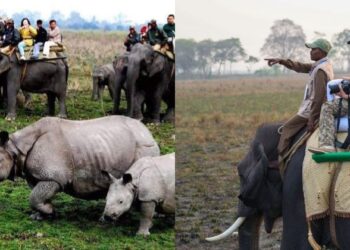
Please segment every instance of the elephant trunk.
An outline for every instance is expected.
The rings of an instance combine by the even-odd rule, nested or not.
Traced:
[[[92,96],[92,100],[97,101],[99,99],[98,82],[98,78],[95,76],[93,76],[93,87]]]
[[[262,220],[262,216],[260,215],[253,215],[255,216],[247,217],[246,219],[242,226],[239,229],[239,249],[244,250],[258,250],[259,248],[259,241],[260,227]]]
[[[135,102],[135,98],[136,82],[139,77],[140,73],[140,66],[136,63],[133,65],[128,67],[126,83],[126,89],[127,109],[127,116],[132,117],[134,116]]]
[[[123,77],[121,72],[118,72],[116,76],[114,91],[113,99],[114,101],[113,113],[115,114],[119,114],[120,112],[120,104],[121,94],[121,90],[123,87],[124,81],[125,83],[126,78],[124,75]]]

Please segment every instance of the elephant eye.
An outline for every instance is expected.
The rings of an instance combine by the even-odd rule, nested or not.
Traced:
[[[124,202],[121,200],[118,202],[121,204]]]

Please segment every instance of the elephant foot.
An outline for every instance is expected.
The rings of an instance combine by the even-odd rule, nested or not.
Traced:
[[[9,113],[5,118],[6,121],[15,121],[16,117],[16,115],[15,114],[11,114]]]
[[[141,121],[142,121],[144,117],[141,115],[135,115],[131,118]]]
[[[171,115],[167,116],[167,115],[163,117],[162,122],[170,123],[174,123],[175,121],[174,116],[169,116]]]
[[[139,229],[136,234],[142,236],[146,237],[150,235],[149,229]]]
[[[58,118],[67,119],[67,114],[58,114],[57,118],[58,116]]]
[[[154,119],[146,118],[141,121],[146,124],[151,124],[160,125],[160,120],[158,119]]]
[[[34,212],[34,213],[30,215],[30,218],[34,220],[40,221],[44,220],[48,220],[56,218],[56,214],[55,212],[51,214],[45,214],[38,212]]]

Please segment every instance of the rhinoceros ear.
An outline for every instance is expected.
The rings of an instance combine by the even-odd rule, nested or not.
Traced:
[[[126,185],[126,184],[131,182],[132,180],[132,175],[128,173],[126,174],[124,174],[123,177],[123,184]]]
[[[101,173],[109,178],[111,182],[115,182],[119,179],[116,178],[110,173],[104,170],[101,170]]]
[[[4,146],[5,144],[9,139],[9,133],[6,131],[1,131],[0,134],[0,146]]]

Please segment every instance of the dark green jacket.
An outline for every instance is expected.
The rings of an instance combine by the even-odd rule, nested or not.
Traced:
[[[147,33],[148,42],[152,45],[159,44],[164,44],[167,40],[168,37],[167,37],[166,33],[162,30],[158,28],[154,29],[149,29]]]
[[[175,37],[175,22],[173,25],[167,24],[166,23],[163,27],[163,31],[167,34],[168,37]]]

